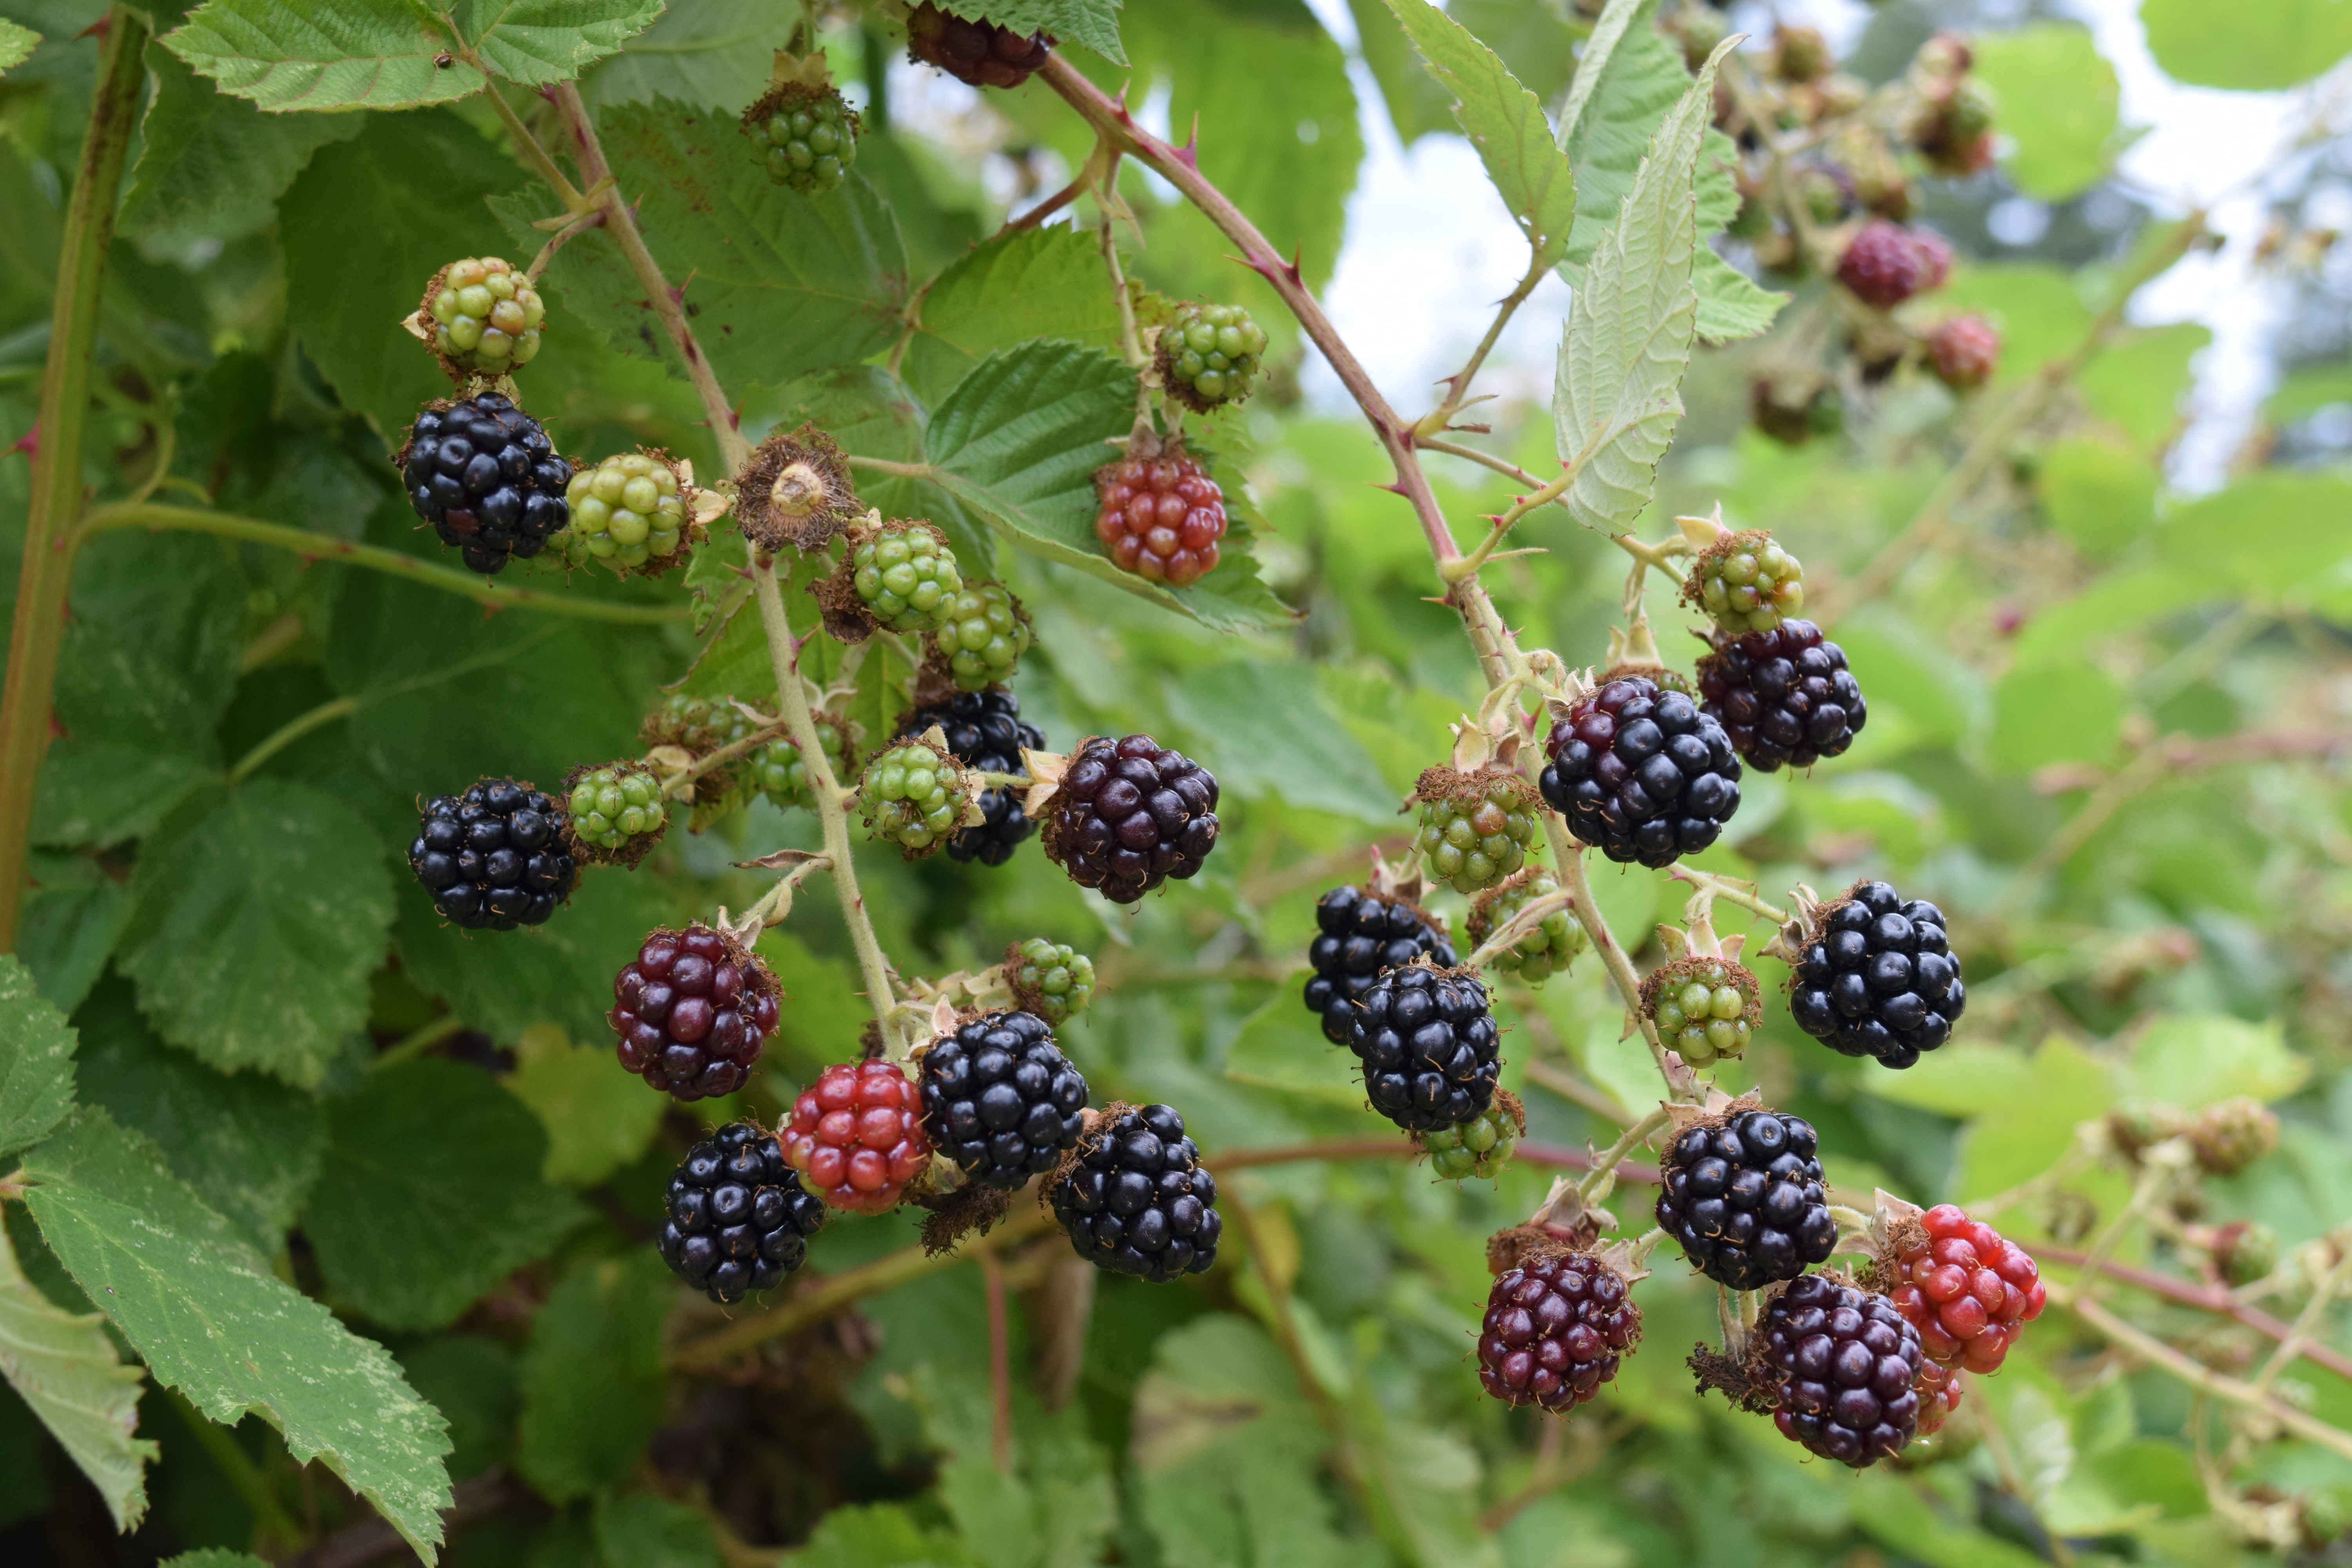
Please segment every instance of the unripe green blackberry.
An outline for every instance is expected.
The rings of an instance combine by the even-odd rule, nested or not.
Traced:
[[[1786,617],[1797,615],[1804,605],[1802,565],[1762,530],[1748,530],[1730,534],[1707,548],[1696,559],[1683,588],[1684,601],[1705,611],[1719,628],[1734,636],[1773,629]]]
[[[943,752],[919,738],[899,742],[877,756],[867,765],[857,787],[862,807],[872,836],[900,845],[908,859],[920,858],[944,847],[961,825],[974,796],[961,767]]]
[[[1055,1027],[1086,1011],[1091,1001],[1095,975],[1090,959],[1065,944],[1053,943],[1043,938],[1032,938],[1009,949],[1004,966],[1006,980],[1022,1009],[1040,1016]]]
[[[1555,973],[1563,971],[1588,946],[1585,933],[1570,909],[1563,907],[1553,911],[1491,960],[1494,968],[1516,974],[1529,986],[1539,985]],[[1540,868],[1528,868],[1473,899],[1466,925],[1472,947],[1481,947],[1531,901],[1557,894],[1559,887],[1549,872]]]
[[[2241,1096],[2206,1108],[2189,1125],[2185,1131],[2200,1169],[2216,1175],[2234,1175],[2279,1148],[2280,1126],[2277,1117],[2258,1100]]]
[[[1527,848],[1538,832],[1541,806],[1533,786],[1508,768],[1490,765],[1468,773],[1448,767],[1430,768],[1421,775],[1414,797],[1422,805],[1415,844],[1431,875],[1466,895],[1496,886],[1524,866]]]
[[[835,90],[795,82],[783,85],[761,100],[746,115],[746,129],[760,136],[765,147],[765,166],[771,178],[805,195],[838,189],[856,154],[859,118]]]
[[[416,323],[428,332],[435,350],[456,371],[497,375],[528,363],[540,350],[546,307],[524,272],[499,258],[488,257],[460,260],[445,268],[428,287]]]
[[[1251,395],[1268,338],[1241,306],[1186,303],[1178,307],[1175,318],[1162,329],[1159,342],[1158,363],[1165,390],[1186,406],[1202,414],[1224,404],[1239,402]]]
[[[677,562],[687,536],[688,518],[686,495],[677,475],[665,459],[642,451],[611,456],[573,474],[566,489],[571,522],[553,541],[570,558],[602,563],[617,570],[649,567],[656,572]]]
[[[1459,1180],[1470,1177],[1491,1179],[1498,1175],[1515,1153],[1517,1140],[1525,1133],[1525,1114],[1515,1096],[1498,1089],[1494,1103],[1474,1119],[1460,1125],[1416,1134],[1420,1147],[1430,1158],[1433,1171],[1440,1179]]]
[[[847,564],[856,598],[875,621],[893,631],[921,633],[938,628],[962,591],[962,581],[955,556],[940,531],[927,523],[894,520],[872,530],[855,542]]]
[[[950,598],[931,643],[940,659],[946,664],[959,689],[982,692],[992,684],[1008,681],[1033,638],[1028,620],[1017,599],[999,581],[981,580],[966,582]]]
[[[649,768],[630,761],[576,770],[567,782],[565,800],[569,833],[576,857],[587,862],[636,862],[666,829],[667,818],[658,779]]]
[[[1754,974],[1734,960],[1694,955],[1662,966],[1644,981],[1641,1005],[1655,1025],[1662,1042],[1691,1068],[1710,1068],[1719,1059],[1742,1056],[1761,1016],[1760,992]]]
[[[787,737],[779,737],[753,750],[746,760],[745,776],[748,789],[765,796],[779,808],[814,805],[806,762],[797,745]],[[836,778],[846,771],[846,743],[841,725],[820,714],[816,726],[821,746]],[[737,738],[750,727],[749,721],[739,718],[739,726],[730,739]]]

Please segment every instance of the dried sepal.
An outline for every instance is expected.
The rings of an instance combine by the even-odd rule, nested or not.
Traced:
[[[734,510],[740,529],[755,543],[772,552],[790,545],[809,552],[822,548],[863,512],[842,451],[832,437],[811,423],[788,433],[772,435],[756,447],[745,468],[733,478]]]
[[[1723,1125],[1738,1115],[1764,1109],[1760,1090],[1750,1089],[1735,1098],[1726,1094],[1719,1087],[1709,1084],[1705,1087],[1704,1099],[1693,1103],[1670,1103],[1665,1106],[1674,1134],[1678,1137],[1694,1127],[1716,1128]]]

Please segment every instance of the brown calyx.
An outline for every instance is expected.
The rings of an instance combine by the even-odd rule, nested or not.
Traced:
[[[1746,1004],[1741,1018],[1753,1029],[1760,1026],[1763,1016],[1759,978],[1746,966],[1731,957],[1692,954],[1658,966],[1643,981],[1638,996],[1643,1015],[1654,1020],[1658,997],[1664,990],[1692,979],[1704,979],[1706,970],[1719,969],[1740,992]]]
[[[854,135],[863,128],[860,116],[824,78],[822,54],[813,57],[820,79],[813,81],[797,77],[772,82],[769,89],[744,111],[739,121],[740,131],[746,134],[761,133],[766,122],[779,111],[833,99]]]
[[[979,1183],[966,1183],[950,1191],[916,1195],[913,1201],[929,1212],[920,1226],[920,1240],[926,1255],[935,1257],[951,1251],[965,1237],[976,1233],[983,1237],[1009,1214],[1013,1194]]]
[[[758,545],[773,552],[789,544],[806,552],[820,549],[860,516],[863,510],[839,446],[831,436],[813,424],[804,424],[789,434],[772,435],[756,447],[743,470],[733,478],[737,494],[734,509],[741,531]]]
[[[1083,1126],[1079,1138],[1063,1155],[1037,1186],[1039,1206],[1050,1206],[1051,1194],[1068,1180],[1078,1164],[1100,1145],[1108,1131],[1120,1118],[1139,1109],[1129,1102],[1115,1100],[1098,1109],[1089,1109],[1083,1113]]]
[[[1535,805],[1540,797],[1535,786],[1514,769],[1492,763],[1468,772],[1450,766],[1438,766],[1424,770],[1418,777],[1412,799],[1419,804],[1487,800],[1498,784],[1516,805]]]

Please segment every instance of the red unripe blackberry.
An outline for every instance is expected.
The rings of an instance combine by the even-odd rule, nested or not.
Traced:
[[[1964,314],[1948,319],[1936,327],[1927,339],[1926,347],[1929,363],[1937,378],[1956,391],[1973,390],[1988,383],[1998,365],[2002,342],[1997,330],[1980,315]]]
[[[1734,1289],[1751,1289],[1792,1278],[1828,1258],[1837,1243],[1837,1226],[1829,1211],[1815,1130],[1803,1120],[1766,1110],[1746,1110],[1716,1125],[1704,1121],[1684,1130],[1668,1148],[1654,1213],[1657,1224],[1679,1242],[1687,1259],[1706,1277]]]
[[[1905,1226],[1897,1233],[1890,1273],[1898,1281],[1888,1292],[1889,1300],[1919,1333],[1925,1356],[1941,1366],[1982,1373],[1996,1372],[2023,1324],[2040,1316],[2047,1295],[2033,1258],[1985,1224],[1972,1220],[1957,1205],[1940,1205],[1925,1212],[1916,1227]]]
[[[1764,772],[1777,771],[1782,764],[1807,769],[1822,758],[1842,755],[1867,721],[1867,706],[1839,645],[1825,640],[1818,626],[1802,618],[1787,620],[1772,630],[1715,639],[1714,652],[1701,658],[1696,675],[1706,712],[1719,723],[1738,755]]]
[[[1814,1453],[1858,1469],[1899,1454],[1916,1435],[1921,1401],[1913,1385],[1923,1355],[1918,1333],[1888,1300],[1819,1273],[1799,1278],[1767,1304],[1759,1325],[1759,1360],[1778,1379],[1772,1394],[1775,1424],[1782,1433]]]
[[[1950,250],[1937,237],[1880,218],[1864,225],[1851,239],[1838,267],[1839,280],[1865,304],[1888,310],[1941,284],[1948,273]]]
[[[1538,780],[1544,800],[1567,817],[1572,832],[1613,861],[1661,868],[1710,847],[1738,805],[1740,765],[1725,729],[1680,691],[1664,690],[1645,676],[1612,679],[1556,723],[1546,744],[1550,760]]]
[[[1614,1378],[1622,1358],[1639,1337],[1641,1318],[1623,1280],[1612,1268],[1589,1256],[1574,1253],[1541,1258],[1499,1275],[1492,1288],[1477,1345],[1481,1383],[1489,1394],[1509,1405],[1534,1405],[1562,1415],[1593,1397],[1600,1385]]]
[[[926,2],[913,11],[907,22],[910,57],[932,65],[973,87],[1015,88],[1046,61],[1054,40],[1045,34],[1026,35],[985,22],[968,20]]]
[[[1084,1079],[1057,1047],[1045,1021],[1025,1011],[1002,1011],[962,1024],[954,1034],[933,1039],[924,1052],[919,1068],[924,1131],[934,1146],[977,1183],[1004,1190],[1017,1190],[1034,1175],[1048,1172],[1080,1137],[1088,1089]]]
[[[1940,1430],[1952,1412],[1958,1408],[1964,1398],[1965,1380],[1961,1372],[1937,1364],[1923,1355],[1912,1385],[1920,1401],[1916,1434],[1921,1437],[1932,1436]]]
[[[775,1138],[749,1121],[730,1123],[692,1147],[669,1181],[657,1247],[672,1272],[723,1306],[739,1302],[748,1292],[773,1289],[805,1261],[807,1239],[824,1226],[824,1209],[787,1164]]]
[[[1085,741],[1067,763],[1045,826],[1044,847],[1077,884],[1097,889],[1114,903],[1135,903],[1168,878],[1185,879],[1198,872],[1219,837],[1218,784],[1210,771],[1143,733],[1115,741],[1097,736]]]
[[[487,779],[471,785],[459,796],[435,796],[422,807],[419,832],[407,851],[413,871],[433,898],[436,913],[462,927],[501,931],[544,922],[572,890],[577,866],[562,834],[564,819],[560,805],[528,784],[507,779]]]
[[[1214,1207],[1216,1185],[1176,1111],[1162,1103],[1118,1110],[1085,1136],[1080,1155],[1045,1191],[1053,1212],[1077,1253],[1098,1267],[1153,1282],[1169,1282],[1185,1274],[1204,1272],[1214,1264],[1223,1221]]]
[[[1202,466],[1179,447],[1171,446],[1152,459],[1135,456],[1096,470],[1094,477],[1098,503],[1095,532],[1112,561],[1149,581],[1181,588],[1214,570],[1228,521],[1221,489]]]
[[[777,1022],[780,986],[756,957],[716,931],[698,923],[682,931],[658,930],[647,935],[635,959],[617,972],[614,984],[615,1005],[606,1017],[620,1037],[616,1052],[622,1066],[653,1086],[685,1102],[728,1094],[742,1087]]]
[[[1844,1055],[1873,1058],[1897,1070],[1914,1066],[1921,1054],[1946,1044],[1967,1003],[1958,959],[1951,952],[1942,910],[1926,900],[1905,901],[1890,884],[1865,880],[1818,913],[1793,970],[1790,1014],[1801,1029]]]
[[[1328,890],[1316,905],[1318,932],[1307,952],[1313,973],[1304,990],[1307,1008],[1321,1017],[1324,1035],[1334,1044],[1349,1044],[1356,1003],[1381,974],[1426,954],[1440,967],[1454,967],[1458,958],[1441,921],[1407,900],[1381,895],[1349,885]]]
[[[925,1168],[932,1150],[919,1124],[921,1102],[916,1085],[894,1063],[879,1059],[831,1065],[795,1100],[790,1122],[780,1137],[785,1157],[829,1206],[866,1214],[883,1213],[900,1203],[906,1185]]]
[[[1475,974],[1416,964],[1383,973],[1355,1004],[1348,1043],[1362,1066],[1366,1093],[1375,1110],[1407,1131],[1436,1131],[1471,1121],[1492,1105],[1499,1073],[1499,1036],[1485,985]]]
[[[411,506],[446,544],[459,549],[467,568],[489,575],[503,569],[510,556],[533,557],[571,519],[566,492],[572,474],[571,463],[557,454],[541,425],[500,394],[486,392],[456,403],[429,405],[420,412],[397,458]]]

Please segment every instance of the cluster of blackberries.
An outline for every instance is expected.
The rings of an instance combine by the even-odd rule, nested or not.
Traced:
[[[1318,932],[1307,952],[1313,973],[1305,988],[1305,1006],[1319,1016],[1325,1037],[1334,1044],[1350,1044],[1359,1002],[1382,974],[1425,955],[1440,967],[1453,967],[1458,959],[1441,921],[1408,900],[1343,885],[1326,891],[1315,909]]]
[[[1665,690],[1646,676],[1626,676],[1608,682],[1554,727],[1548,742],[1549,761],[1538,782],[1546,802],[1567,817],[1578,838],[1599,847],[1611,860],[1662,868],[1711,846],[1739,805],[1740,764],[1722,725],[1679,691]]]
[[[897,732],[901,739],[920,735],[936,724],[941,729],[950,752],[963,766],[980,772],[1026,775],[1021,750],[1043,751],[1047,742],[1039,728],[1021,719],[1017,696],[998,686],[981,691],[960,691],[943,702],[916,708],[900,720]],[[1023,809],[1021,793],[1013,787],[985,788],[979,799],[983,822],[959,829],[948,842],[947,852],[954,860],[1001,867],[1036,828]]]
[[[1890,1068],[1915,1065],[1921,1054],[1945,1044],[1967,1001],[1958,962],[1951,952],[1941,910],[1926,900],[1905,900],[1885,881],[1863,881],[1822,912],[1796,963],[1790,995],[1790,1014],[1803,1030],[1845,1055],[1873,1057]]]
[[[1051,1168],[1079,1139],[1088,1091],[1087,1082],[1056,1046],[1045,1022],[1026,1011],[1003,1011],[962,1024],[954,1034],[935,1039],[924,1049],[919,1074],[924,1128],[933,1147],[949,1156],[970,1178],[985,1185],[1012,1192]]]
[[[510,556],[533,557],[570,519],[566,494],[572,466],[556,452],[541,426],[502,395],[486,392],[454,404],[429,405],[418,415],[398,460],[412,507],[446,545],[459,549],[467,568],[488,574],[502,570]]]
[[[436,910],[446,919],[467,928],[502,930],[544,922],[571,892],[577,865],[564,840],[562,811],[551,798],[523,784],[499,778],[478,782],[458,796],[436,796],[424,805],[418,835],[407,851],[414,874],[433,897]]]

